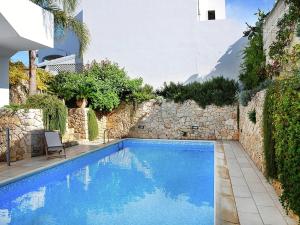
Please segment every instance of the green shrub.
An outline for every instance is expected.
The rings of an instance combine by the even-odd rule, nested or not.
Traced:
[[[239,93],[239,101],[242,105],[243,106],[247,106],[248,104],[257,93],[265,89],[270,86],[273,82],[272,80],[268,79],[261,83],[256,87],[251,90],[244,90]]]
[[[45,94],[39,94],[37,95],[33,95],[28,98],[24,107],[30,109],[30,108],[37,109],[42,109],[43,111],[43,118],[44,126],[46,130],[58,130],[63,134],[64,134],[66,130],[67,110],[67,109],[63,102],[56,97],[56,96]]]
[[[165,84],[162,90],[158,91],[158,95],[165,97],[166,99],[173,100],[176,102],[183,102],[187,100],[193,100],[198,103],[201,107],[205,108],[208,104],[209,105],[213,104],[217,106],[231,105],[236,102],[236,95],[238,91],[238,84],[233,80],[226,79],[222,77],[216,77],[211,80],[201,83],[196,82],[188,85],[184,85],[179,83],[177,84],[171,82],[169,85]]]
[[[298,73],[297,75],[283,80],[278,80],[268,91],[265,106],[264,117],[264,132],[266,160],[268,169],[268,175],[274,177],[277,170],[277,176],[282,185],[283,191],[281,198],[282,203],[286,209],[292,209],[296,214],[300,215],[300,204],[299,200],[300,194],[300,118],[300,74]],[[273,169],[275,165],[277,169]]]
[[[89,109],[88,114],[88,128],[89,140],[92,141],[96,140],[96,137],[97,139],[99,133],[97,119],[95,112],[91,109]]]
[[[60,97],[65,99],[68,103],[75,99],[87,99],[91,108],[102,111],[111,111],[115,108],[118,107],[121,101],[127,101],[140,102],[148,100],[154,96],[152,87],[148,85],[143,86],[143,81],[141,78],[135,79],[130,79],[127,75],[124,69],[121,68],[116,64],[109,61],[103,61],[100,63],[92,63],[92,65],[81,74],[79,73],[61,73],[57,75],[50,85],[50,91]]]
[[[239,101],[242,106],[247,106],[249,102],[250,102],[253,96],[252,91],[248,90],[244,90],[240,92],[239,95]]]
[[[256,110],[254,109],[249,112],[248,113],[248,117],[251,122],[255,124],[256,124]]]
[[[274,123],[274,134],[275,146],[276,160],[278,167],[278,176],[283,188],[281,199],[285,207],[294,210],[300,216],[300,138],[300,73],[297,76],[280,82],[279,89],[276,98],[275,105],[276,105],[273,117]]]
[[[256,87],[267,78],[266,69],[265,70],[266,58],[263,46],[263,25],[266,15],[261,11],[257,12],[258,20],[255,27],[248,26],[249,30],[245,32],[245,36],[248,36],[249,41],[249,45],[244,49],[243,53],[244,57],[243,56],[242,70],[239,78],[242,84],[244,89],[250,90]]]

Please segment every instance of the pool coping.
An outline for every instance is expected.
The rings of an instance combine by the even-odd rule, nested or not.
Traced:
[[[55,167],[66,163],[77,159],[88,154],[90,154],[94,152],[99,151],[105,148],[118,143],[126,139],[119,139],[121,140],[116,140],[106,144],[102,144],[104,145],[100,147],[99,146],[95,147],[95,149],[90,150],[71,157],[45,165],[40,167],[21,174],[13,177],[14,178],[5,179],[1,181],[0,182],[0,188],[16,181],[29,177],[33,175]]]
[[[84,156],[90,154],[94,152],[100,151],[108,147],[119,143],[123,141],[130,140],[142,140],[166,142],[171,141],[186,142],[205,143],[209,144],[213,144],[214,148],[214,219],[215,225],[222,225],[224,221],[227,223],[229,222],[224,213],[222,205],[223,196],[224,194],[222,188],[222,180],[223,178],[220,171],[226,170],[225,163],[226,159],[225,158],[224,148],[220,147],[220,143],[218,141],[210,140],[191,140],[153,139],[126,138],[122,139],[118,139],[106,144],[101,145],[86,151],[59,161],[56,161],[41,167],[34,169],[28,171],[12,177],[12,178],[5,179],[0,181],[0,188],[15,182],[21,179],[24,179],[33,175],[72,161]],[[219,160],[219,154],[224,155],[220,157],[225,161]],[[236,214],[236,207],[231,209]],[[233,192],[231,189],[231,193],[233,196]],[[236,222],[232,224],[237,224]]]

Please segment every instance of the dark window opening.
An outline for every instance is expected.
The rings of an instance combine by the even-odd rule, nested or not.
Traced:
[[[208,11],[208,20],[215,20],[216,19],[215,10],[212,10]]]

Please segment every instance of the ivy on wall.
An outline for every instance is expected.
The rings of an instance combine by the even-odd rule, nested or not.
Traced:
[[[289,6],[288,10],[281,19],[277,23],[278,30],[277,35],[275,40],[270,47],[269,54],[270,58],[274,61],[268,66],[268,72],[269,76],[273,77],[279,75],[283,65],[285,61],[286,55],[289,54],[288,46],[290,45],[292,41],[299,22],[300,22],[300,5],[299,0],[284,0]]]
[[[299,199],[300,195],[300,118],[300,71],[293,76],[279,81],[279,79],[268,89],[265,103],[264,116],[264,143],[267,174],[269,177],[279,179],[283,189],[281,200],[285,208],[293,210],[296,214],[300,215],[300,203]]]

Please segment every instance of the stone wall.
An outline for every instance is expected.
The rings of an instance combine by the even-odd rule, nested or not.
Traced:
[[[73,108],[68,110],[68,129],[71,129],[74,134],[74,138],[77,140],[87,140],[88,138],[88,116],[87,118],[88,109],[77,108]]]
[[[277,24],[278,22],[288,10],[288,7],[284,0],[278,0],[275,6],[269,14],[266,19],[263,28],[263,33],[264,49],[266,53],[267,59],[267,63],[270,63],[269,52],[270,47],[271,45],[276,39],[277,34],[278,30]]]
[[[111,136],[114,138],[126,137],[147,138],[172,139],[191,139],[198,140],[203,139],[212,140],[216,139],[233,140],[238,140],[237,117],[237,106],[227,106],[223,107],[209,106],[204,109],[200,107],[193,101],[187,101],[183,104],[164,101],[160,104],[155,99],[136,106],[123,104],[116,110],[107,116],[107,127],[111,129]]]
[[[264,103],[266,91],[264,90],[257,93],[248,104],[248,106],[244,107],[240,105],[240,135],[239,139],[245,150],[249,155],[259,169],[263,172],[265,171],[264,160],[263,136],[263,113]],[[248,113],[255,109],[256,113],[256,122],[255,124],[249,120]]]
[[[5,136],[5,129],[10,127],[11,141],[11,160],[14,161],[20,160],[28,157],[40,155],[44,153],[44,128],[42,118],[42,111],[30,109],[31,110],[20,110],[16,112],[10,110],[4,109],[0,109],[0,140],[1,144],[0,151],[0,160],[3,161],[5,160],[6,145]]]

